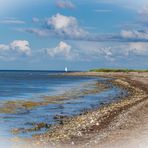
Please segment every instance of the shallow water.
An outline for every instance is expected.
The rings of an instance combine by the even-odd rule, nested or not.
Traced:
[[[95,85],[98,81],[106,84],[106,79],[102,78],[94,77],[68,76],[56,75],[62,72],[56,72],[26,71],[0,71],[0,95],[1,107],[8,101],[14,101],[19,100],[24,101],[28,100],[33,101],[46,101],[42,98],[49,96],[48,99],[52,96],[56,96],[56,98],[60,97],[64,94],[65,99],[61,100],[55,102],[57,103],[47,103],[46,105],[33,107],[34,108],[28,109],[18,108],[15,113],[0,113],[0,137],[7,138],[12,138],[16,136],[10,131],[13,129],[30,128],[33,127],[32,123],[41,123],[43,122],[49,124],[54,124],[59,122],[55,118],[54,120],[55,115],[71,116],[76,115],[86,110],[99,107],[103,103],[109,103],[117,99],[124,91],[119,88],[113,86],[101,92],[97,91],[95,93],[91,90],[100,89]],[[30,137],[34,134],[43,133],[48,129],[42,128],[39,130],[28,132],[20,132],[17,136],[24,137]]]

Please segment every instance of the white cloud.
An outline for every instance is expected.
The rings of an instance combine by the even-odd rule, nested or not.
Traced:
[[[60,0],[58,1],[57,1],[56,5],[58,6],[56,7],[63,8],[75,8],[75,6],[71,1],[67,0]]]
[[[90,42],[90,41],[88,42],[84,41],[86,42],[82,41],[84,42],[76,43],[75,45],[78,50],[79,48],[79,55],[80,59],[83,59],[83,61],[94,61],[92,60],[98,61],[99,59],[100,58],[105,59],[109,61],[113,61],[114,59],[114,53],[112,47],[111,47],[107,45],[102,44],[104,43],[94,42]]]
[[[5,19],[1,21],[1,23],[8,24],[25,24],[27,22],[20,20],[19,20],[15,18],[5,18]]]
[[[125,38],[126,39],[132,39],[135,40],[133,39],[138,40],[148,40],[148,30],[140,30],[142,31],[134,30],[122,30],[121,33],[121,37]]]
[[[148,21],[148,5],[143,5],[145,6],[140,7],[138,12],[139,16],[138,18],[138,22],[140,22],[140,24],[145,26],[146,27],[147,27]],[[143,27],[143,26],[142,25],[142,27]]]
[[[148,5],[145,5],[142,7],[141,8],[138,12],[139,12],[139,14],[145,15],[146,14],[147,16],[148,12]]]
[[[58,14],[55,15],[48,19],[47,20],[46,22],[47,28],[55,34],[63,37],[74,38],[81,38],[87,35],[87,32],[81,28],[78,24],[78,22],[76,18],[71,16],[65,16],[58,13]]]
[[[49,36],[50,33],[49,30],[45,29],[41,29],[31,28],[28,28],[24,29],[16,29],[20,31],[25,31],[26,32],[35,34],[42,37]]]
[[[132,42],[134,43],[129,43],[128,48],[127,46],[128,52],[128,53],[132,53],[131,52],[138,55],[148,55],[148,43],[138,42]]]
[[[82,40],[86,39],[86,41],[89,34],[87,31],[86,31],[81,27],[80,27],[78,22],[76,18],[71,16],[65,16],[61,14],[57,13],[58,14],[54,15],[51,17],[44,20],[38,22],[42,23],[42,28],[38,29],[39,28],[32,28],[16,29],[19,31],[24,31],[30,33],[35,34],[39,36],[55,36],[61,38],[67,39]]]
[[[9,45],[1,44],[0,45],[0,52],[3,51],[9,50]]]
[[[106,47],[108,48],[102,48],[100,49],[105,56],[108,57],[109,57],[113,55],[111,50],[113,49],[110,47]]]
[[[88,42],[81,42],[83,41],[76,43],[75,45],[79,50],[79,57],[84,60],[95,61],[99,61],[97,60],[102,59],[113,62],[116,61],[123,59],[129,59],[132,57],[139,57],[139,58],[144,56],[148,56],[148,43],[144,42],[124,42],[124,45],[123,42],[119,43],[108,43]]]
[[[29,56],[31,55],[31,50],[29,42],[25,40],[15,40],[10,43],[8,44],[0,44],[0,55],[1,59],[9,59],[7,60],[12,59],[16,59],[17,57],[22,55]]]
[[[134,36],[134,39],[136,34],[138,34],[134,31],[128,30],[122,30],[121,32],[121,36],[125,38],[133,38]]]
[[[93,12],[103,13],[112,12],[112,10],[108,9],[96,9],[92,11],[95,11]]]
[[[10,44],[10,48],[13,50],[18,52],[19,53],[24,54],[28,56],[31,55],[31,50],[29,42],[25,40],[16,40],[11,43]]]
[[[40,19],[36,17],[33,17],[32,20],[35,24],[36,23],[40,22]]]
[[[78,21],[75,17],[71,16],[66,16],[59,13],[56,14],[48,18],[41,21],[37,19],[33,20],[42,23],[42,28],[32,28],[20,29],[20,30],[40,36],[57,37],[61,39],[76,40],[92,41],[96,42],[97,41],[101,42],[104,41],[110,41],[117,42],[121,41],[128,42],[140,41],[147,42],[148,40],[148,30],[147,28],[143,28],[143,30],[137,29],[136,28],[132,30],[121,30],[121,32],[117,33],[104,34],[92,33],[88,32],[79,25]],[[94,11],[103,12],[108,12],[112,10],[110,10],[100,9]]]
[[[136,21],[131,24],[130,28],[122,30],[121,31],[120,36],[121,34],[121,38],[125,39],[127,41],[132,42],[130,41],[135,42],[133,41],[140,42],[147,42],[148,40],[148,5],[146,4],[143,6],[144,5],[140,6],[140,4],[137,10],[136,9],[137,15]]]
[[[72,48],[71,45],[70,45],[65,42],[61,41],[57,46],[58,47],[46,49],[46,52],[50,57],[54,58],[58,57],[59,58],[64,58],[68,60],[71,60],[76,54],[72,52]]]

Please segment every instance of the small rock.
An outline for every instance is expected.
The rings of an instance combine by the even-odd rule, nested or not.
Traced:
[[[71,144],[74,145],[74,144],[73,140]]]

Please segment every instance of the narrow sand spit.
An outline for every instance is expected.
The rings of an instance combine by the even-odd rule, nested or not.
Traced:
[[[128,90],[129,94],[127,98],[122,98],[121,100],[102,107],[96,110],[87,112],[84,114],[68,119],[62,125],[58,125],[54,127],[45,134],[35,136],[32,142],[34,146],[45,147],[89,147],[110,148],[119,147],[126,148],[130,147],[139,148],[147,148],[148,146],[148,102],[148,73],[138,73],[134,72],[130,73],[107,73],[85,72],[80,73],[71,73],[66,75],[79,75],[84,76],[82,75],[109,77],[116,78],[110,82],[117,86],[122,88]]]

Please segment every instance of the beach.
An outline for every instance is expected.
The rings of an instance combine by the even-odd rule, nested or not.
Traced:
[[[58,71],[59,72],[51,71],[0,71],[0,89],[1,93],[0,98],[0,143],[1,147],[6,147],[10,147],[21,142],[26,139],[31,139],[35,135],[43,134],[52,129],[54,126],[63,124],[69,117],[69,120],[77,115],[82,114],[93,109],[96,109],[105,104],[107,104],[120,99],[121,96],[127,95],[127,91],[123,89],[110,83],[110,78],[97,77],[93,76],[67,76],[64,72]],[[2,144],[6,144],[5,146]]]
[[[107,73],[85,72],[80,72],[76,73],[68,73],[65,75],[82,76],[97,76],[102,77],[115,78],[109,83],[112,83],[129,91],[128,96],[112,103],[107,105],[105,105],[100,108],[93,110],[89,111],[69,119],[65,119],[62,125],[58,125],[54,127],[45,134],[37,135],[33,138],[34,145],[53,147],[53,146],[66,147],[103,147],[101,148],[110,147],[148,147],[148,127],[147,123],[148,119],[147,111],[148,112],[147,106],[148,108],[148,73],[140,73],[136,72],[126,73]]]
[[[43,86],[45,84],[51,86],[51,81],[57,90],[56,93],[47,89],[43,90],[43,94],[48,94],[40,97],[28,98],[22,97],[21,100],[14,99],[2,100],[0,111],[1,115],[1,129],[4,127],[1,133],[0,142],[2,144],[8,144],[1,146],[10,147],[8,146],[21,147],[50,147],[63,147],[67,148],[72,147],[80,147],[112,148],[116,147],[127,148],[136,147],[147,148],[148,144],[148,114],[147,116],[148,108],[148,72],[74,72],[49,74],[48,72],[35,72],[30,75],[30,72],[25,73],[9,73],[8,78],[14,74],[14,82],[10,85],[17,87],[16,82],[16,78],[15,76],[19,74],[18,86],[22,85],[26,87],[26,83],[29,79],[34,81],[27,85],[29,89],[31,85],[38,84],[37,89],[35,86],[31,95],[38,91],[41,81]],[[55,82],[59,84],[55,86]]]
[[[0,148],[148,148],[148,0],[36,0],[1,0],[0,7],[0,30],[1,34],[0,51]]]

